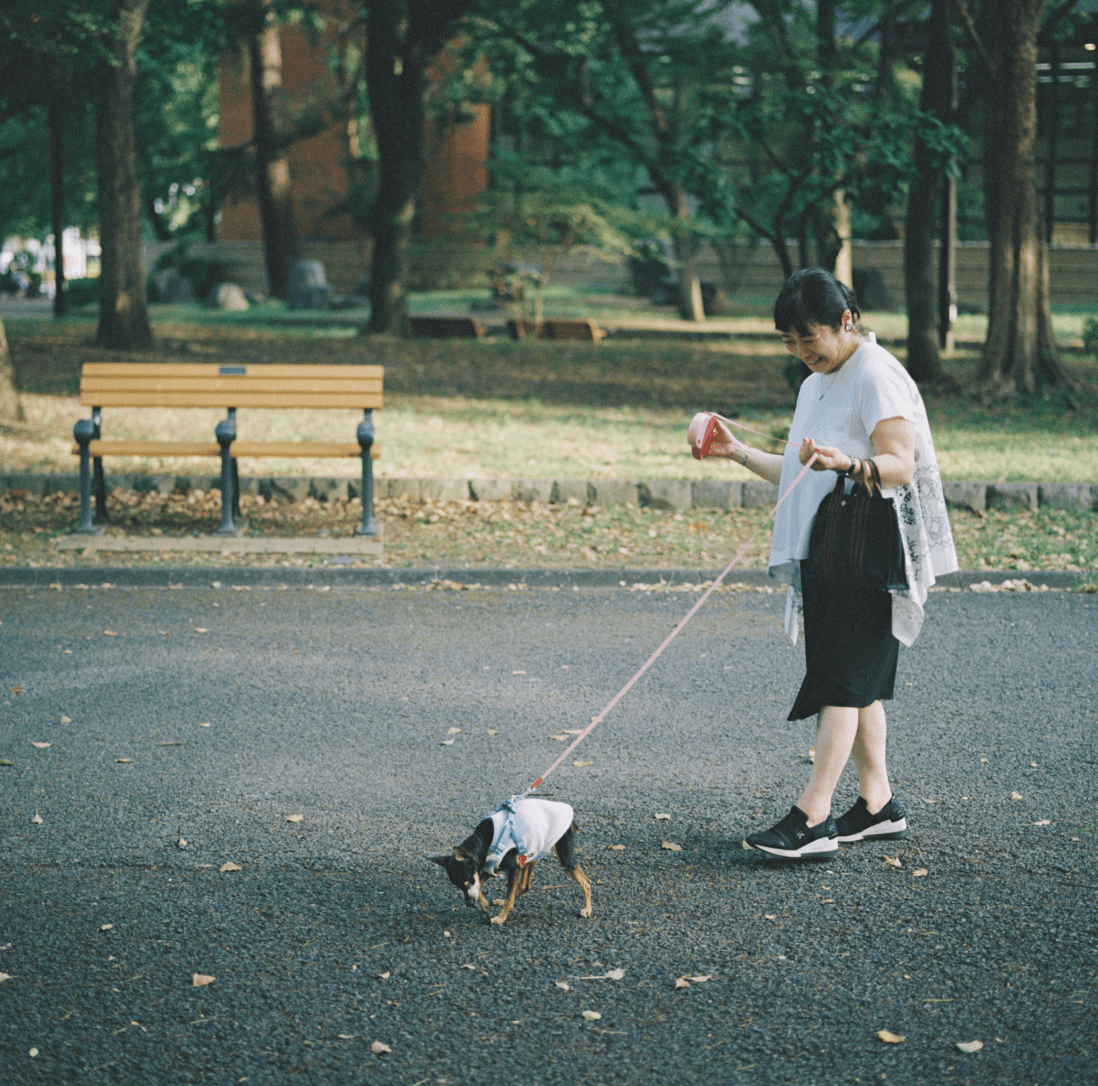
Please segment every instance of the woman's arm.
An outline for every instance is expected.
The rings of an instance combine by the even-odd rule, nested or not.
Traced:
[[[765,480],[776,485],[780,483],[782,460],[780,455],[763,452],[738,440],[718,417],[708,455],[730,459],[740,464]]]
[[[915,432],[913,423],[901,417],[896,417],[879,421],[870,436],[874,447],[874,460],[880,474],[882,487],[890,487],[911,483],[914,471]],[[817,447],[810,438],[805,438],[800,448],[799,459],[805,464],[815,452],[818,458],[813,465],[814,470],[848,471],[854,457],[834,447]],[[854,479],[866,486],[871,482],[871,472],[860,458]]]

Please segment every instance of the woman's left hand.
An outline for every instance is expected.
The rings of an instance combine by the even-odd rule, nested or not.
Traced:
[[[839,471],[849,468],[851,464],[851,456],[834,447],[817,446],[811,438],[805,438],[802,442],[798,452],[801,464],[807,464],[814,454],[817,458],[812,465],[813,470],[820,471],[832,470]]]

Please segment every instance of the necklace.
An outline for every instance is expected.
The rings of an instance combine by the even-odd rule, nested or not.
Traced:
[[[859,339],[855,345],[854,349],[840,365],[829,373],[819,375],[822,377],[837,377],[840,371],[858,351],[866,341],[865,339]],[[818,400],[822,402],[836,382],[830,381],[819,395]]]

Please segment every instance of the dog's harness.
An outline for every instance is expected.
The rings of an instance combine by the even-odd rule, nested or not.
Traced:
[[[490,815],[494,828],[494,835],[484,862],[484,873],[497,877],[496,868],[507,852],[514,848],[518,853],[517,861],[520,867],[539,860],[550,851],[571,825],[574,811],[568,804],[540,800],[526,801],[524,796],[516,795],[505,801]]]

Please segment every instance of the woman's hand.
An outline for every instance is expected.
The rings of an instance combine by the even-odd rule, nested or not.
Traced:
[[[851,467],[852,457],[838,449],[833,447],[817,446],[811,438],[804,438],[798,452],[801,464],[807,464],[814,454],[817,458],[812,465],[813,470],[820,471],[830,470],[843,472]]]
[[[738,440],[720,419],[710,413],[698,413],[691,422],[688,431],[687,438],[696,458],[704,456],[713,456],[732,459],[742,462],[744,455],[748,451],[748,447]],[[713,424],[712,434],[707,451],[703,452],[704,436],[711,420]]]

